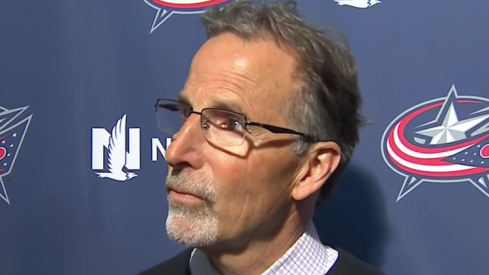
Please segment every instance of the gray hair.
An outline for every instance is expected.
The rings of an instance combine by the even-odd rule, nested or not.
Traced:
[[[366,123],[365,119],[360,115],[361,97],[358,86],[356,61],[350,52],[347,40],[341,32],[332,29],[320,30],[315,28],[304,21],[300,16],[297,10],[295,1],[286,1],[281,3],[265,2],[255,4],[250,1],[243,0],[234,2],[224,7],[208,9],[202,16],[202,20],[208,39],[226,32],[232,33],[247,41],[266,38],[272,38],[280,45],[290,48],[298,55],[300,64],[297,70],[297,76],[303,85],[301,91],[293,98],[288,101],[284,109],[284,114],[290,121],[295,130],[305,133],[313,137],[312,141],[299,137],[293,150],[300,156],[305,155],[313,141],[335,141],[342,150],[341,162],[338,168],[324,185],[319,195],[317,204],[325,200],[333,190],[338,177],[348,164],[356,145],[359,141],[359,128]]]

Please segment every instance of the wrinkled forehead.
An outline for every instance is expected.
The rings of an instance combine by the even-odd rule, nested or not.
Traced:
[[[207,106],[213,102],[229,101],[232,105],[242,105],[242,109],[249,109],[249,112],[265,112],[259,109],[275,109],[296,90],[295,75],[297,61],[294,55],[281,48],[272,39],[265,39],[250,41],[245,41],[233,34],[222,34],[207,41],[199,50],[193,59],[188,80],[183,91],[183,96],[193,101],[193,104],[202,104]]]

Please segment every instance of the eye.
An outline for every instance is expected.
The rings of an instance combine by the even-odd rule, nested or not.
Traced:
[[[244,131],[244,125],[239,121],[231,117],[231,118],[220,120],[217,124],[220,128],[221,129],[231,131],[237,131],[241,132]]]
[[[205,128],[214,127],[220,130],[237,132],[241,132],[245,131],[245,126],[243,121],[244,119],[240,117],[227,112],[219,111],[215,111],[211,113],[209,111],[204,118],[203,123]]]

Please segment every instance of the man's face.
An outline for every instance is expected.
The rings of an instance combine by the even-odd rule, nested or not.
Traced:
[[[283,134],[274,134],[258,127],[249,127],[243,144],[235,146],[226,146],[210,143],[201,127],[199,114],[192,114],[185,122],[167,150],[166,157],[170,167],[167,182],[167,187],[197,195],[201,199],[169,191],[169,215],[167,221],[167,230],[171,239],[188,246],[205,247],[225,244],[229,246],[241,246],[251,238],[271,233],[290,215],[292,179],[299,161],[291,149],[292,136]],[[298,88],[293,76],[297,64],[294,56],[281,48],[272,40],[264,40],[245,42],[233,34],[223,34],[206,42],[194,57],[186,84],[181,95],[198,112],[205,108],[217,108],[228,105],[237,107],[243,111],[249,120],[281,127],[291,128],[290,122],[284,118],[282,109],[286,101]]]

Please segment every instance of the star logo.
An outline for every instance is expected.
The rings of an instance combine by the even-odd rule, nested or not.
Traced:
[[[144,2],[157,11],[150,31],[150,35],[152,33],[167,20],[174,14],[199,14],[204,12],[208,8],[214,6],[222,5],[226,3],[234,1],[235,0],[144,0]]]
[[[356,8],[363,9],[369,8],[373,6],[381,3],[381,1],[379,0],[334,0],[337,4],[339,6],[348,6]]]
[[[475,96],[459,96],[453,84],[446,97],[436,99],[421,103],[407,110],[394,119],[386,129],[383,134],[381,142],[381,150],[384,161],[393,171],[402,176],[404,180],[396,201],[400,200],[423,183],[453,183],[468,182],[489,198],[489,99]]]
[[[11,173],[30,123],[32,116],[32,114],[19,120],[19,116],[25,112],[28,107],[29,106],[9,110],[0,106],[0,198],[10,205],[10,201],[5,186],[4,177]]]

